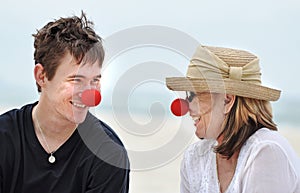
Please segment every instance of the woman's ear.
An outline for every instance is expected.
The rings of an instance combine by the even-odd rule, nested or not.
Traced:
[[[37,84],[41,87],[43,87],[45,82],[45,78],[46,78],[44,71],[44,67],[39,63],[35,65],[34,70],[34,76]]]
[[[225,106],[224,110],[224,114],[228,114],[233,106],[234,102],[235,102],[236,96],[234,95],[229,94],[225,94],[224,105]]]

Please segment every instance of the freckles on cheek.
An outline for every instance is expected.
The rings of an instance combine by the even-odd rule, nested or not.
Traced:
[[[55,95],[59,98],[64,101],[68,101],[72,100],[72,99],[74,95],[74,91],[73,87],[64,86],[60,86],[62,87],[59,87],[56,91]]]
[[[73,85],[69,83],[61,85],[61,88],[60,86],[59,90],[64,92],[67,93],[73,93],[74,91],[74,87],[75,89],[74,85]]]

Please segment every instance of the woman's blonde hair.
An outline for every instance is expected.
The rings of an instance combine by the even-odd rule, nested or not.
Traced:
[[[232,108],[230,112],[225,116],[225,120],[223,125],[223,129],[220,135],[223,135],[223,141],[215,147],[215,152],[220,154],[229,159],[235,152],[239,151],[247,139],[254,133],[258,130],[262,128],[267,128],[271,130],[277,130],[277,126],[272,119],[272,111],[271,106],[269,101],[255,99],[236,96],[236,99]]]

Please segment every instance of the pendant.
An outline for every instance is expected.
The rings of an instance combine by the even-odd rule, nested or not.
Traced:
[[[48,160],[52,165],[54,163],[56,159],[55,158],[52,153],[48,159]]]

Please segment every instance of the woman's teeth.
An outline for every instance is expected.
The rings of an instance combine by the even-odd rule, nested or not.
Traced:
[[[76,107],[80,108],[84,108],[87,107],[83,104],[80,104],[73,102],[71,103]]]

